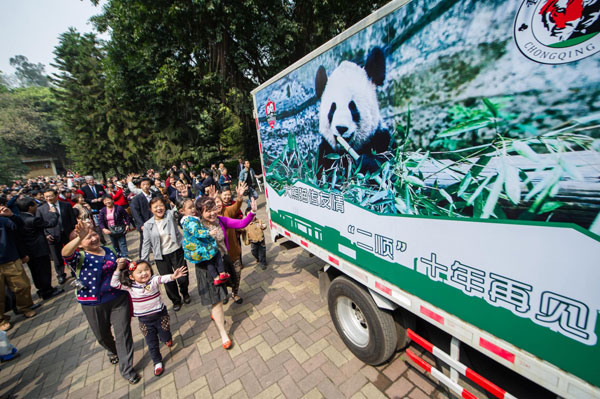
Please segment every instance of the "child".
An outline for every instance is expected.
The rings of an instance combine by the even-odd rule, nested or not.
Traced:
[[[220,253],[217,249],[217,245],[215,239],[211,236],[209,231],[195,215],[196,212],[193,199],[185,198],[177,204],[179,211],[183,216],[180,222],[184,232],[183,245],[186,260],[194,264],[207,261],[207,270],[209,275],[213,280],[213,285],[219,285],[225,282],[230,278],[230,274],[225,272],[224,267],[224,263]]]
[[[260,265],[262,270],[265,270],[267,265],[266,258],[266,248],[265,239],[263,231],[268,226],[256,217],[243,231],[242,233],[245,245],[251,245],[251,251],[256,260]],[[247,209],[246,214],[250,211]]]
[[[140,329],[143,334],[154,364],[154,374],[159,377],[163,372],[162,357],[159,346],[159,339],[169,347],[173,344],[170,328],[170,319],[165,306],[161,299],[159,285],[170,282],[187,275],[187,268],[183,266],[175,270],[174,274],[161,276],[153,276],[151,266],[147,261],[131,262],[123,257],[116,260],[117,268],[113,274],[110,285],[115,288],[129,292],[133,303],[133,315],[138,317]]]

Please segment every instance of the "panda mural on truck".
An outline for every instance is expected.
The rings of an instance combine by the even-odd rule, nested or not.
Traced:
[[[316,96],[321,101],[319,111],[319,130],[321,137],[321,142],[318,148],[317,166],[319,179],[328,170],[336,165],[348,169],[352,155],[339,141],[344,141],[358,154],[358,159],[354,159],[355,164],[360,166],[360,173],[375,173],[386,159],[382,154],[390,150],[394,143],[391,135],[381,117],[377,99],[376,86],[381,86],[384,82],[386,71],[384,51],[376,46],[370,52],[365,62],[364,68],[351,61],[344,61],[328,76],[323,65],[318,68],[315,79]]]

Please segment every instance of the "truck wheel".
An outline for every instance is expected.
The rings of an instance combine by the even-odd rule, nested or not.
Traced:
[[[355,356],[365,363],[372,365],[378,365],[388,360],[393,354],[397,345],[397,338],[395,322],[391,314],[378,308],[369,293],[348,278],[340,276],[333,280],[328,291],[328,306],[331,317],[338,333],[346,345]]]

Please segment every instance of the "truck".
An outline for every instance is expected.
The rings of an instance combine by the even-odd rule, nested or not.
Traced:
[[[272,237],[283,236],[325,261],[318,278],[336,330],[349,349],[363,362],[374,365],[386,362],[399,349],[412,342],[437,358],[433,366],[409,348],[406,353],[416,364],[461,397],[473,397],[464,381],[473,381],[495,397],[516,397],[493,380],[507,370],[558,398],[600,398],[600,354],[598,314],[600,308],[600,2],[549,0],[400,0],[391,2],[252,90],[268,215]],[[464,362],[464,351],[476,352],[488,365],[481,371]],[[438,343],[421,333],[422,326],[432,326],[446,341]]]

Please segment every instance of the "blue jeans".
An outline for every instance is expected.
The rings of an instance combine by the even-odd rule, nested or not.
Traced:
[[[110,239],[112,243],[112,245],[118,253],[120,257],[128,258],[128,250],[126,240],[126,235],[123,235],[118,237],[114,237],[110,234]]]
[[[258,199],[259,196],[255,189],[251,187],[248,187],[247,191],[248,199],[246,202],[249,210],[250,206],[251,208],[251,198]]]

